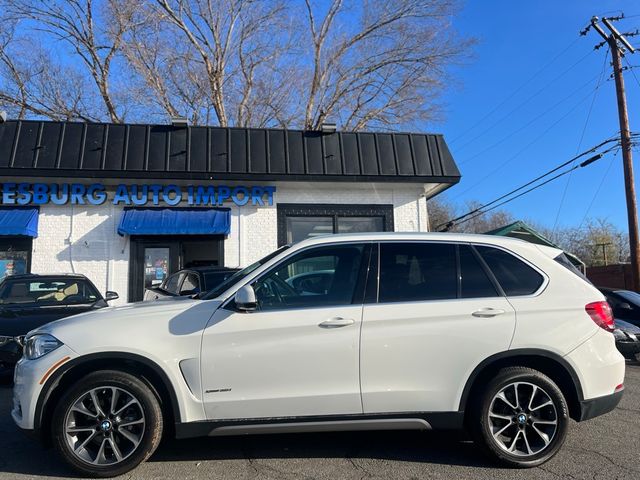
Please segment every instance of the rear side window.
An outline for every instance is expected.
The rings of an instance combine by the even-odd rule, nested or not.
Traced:
[[[459,250],[460,254],[460,270],[461,292],[461,298],[474,298],[493,297],[500,296],[491,280],[470,246],[464,245],[460,245]]]
[[[405,302],[431,300],[457,299],[457,274],[455,245],[451,244],[423,243],[380,243],[380,271],[379,302]]]
[[[562,253],[555,257],[554,260],[569,270],[574,273],[587,282],[592,283],[569,259],[565,254],[566,253]]]
[[[476,246],[477,250],[489,267],[507,296],[516,296],[532,294],[538,290],[542,284],[544,280],[542,275],[525,263],[508,252],[495,248],[483,246]]]

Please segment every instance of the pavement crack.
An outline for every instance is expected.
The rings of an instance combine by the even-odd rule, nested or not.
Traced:
[[[361,465],[356,462],[352,457],[345,458],[349,461],[354,468],[362,473],[360,480],[363,480],[367,478],[372,478],[375,476],[372,474]]]
[[[574,447],[566,447],[564,448],[578,452],[586,453],[590,453],[601,457],[607,461],[612,465],[622,470],[635,473],[636,474],[640,474],[640,470],[634,469],[617,463],[610,457],[601,452],[594,450],[583,448],[578,449]],[[601,472],[594,472],[594,478]]]

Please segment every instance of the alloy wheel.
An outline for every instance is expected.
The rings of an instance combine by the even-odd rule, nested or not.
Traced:
[[[127,458],[135,451],[142,441],[145,430],[145,415],[140,401],[131,393],[121,388],[112,386],[101,386],[90,390],[84,393],[72,403],[65,416],[64,430],[66,442],[75,456],[84,462],[96,466],[105,466],[118,464]]]
[[[558,429],[558,415],[556,406],[547,392],[537,385],[527,382],[514,382],[503,387],[493,398],[490,405],[488,414],[489,426],[492,437],[499,447],[510,454],[521,457],[529,457],[538,454],[547,448],[553,440]]]

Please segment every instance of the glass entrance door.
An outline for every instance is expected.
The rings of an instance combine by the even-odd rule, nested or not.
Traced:
[[[158,287],[170,275],[181,269],[212,265],[223,265],[223,248],[224,236],[173,236],[166,238],[159,236],[131,237],[131,250],[129,292],[128,302],[142,301],[146,289]]]
[[[156,287],[160,286],[169,273],[169,267],[171,260],[170,255],[171,247],[144,247],[144,275],[143,277],[144,289]]]
[[[131,245],[131,255],[129,289],[129,302],[142,301],[146,289],[160,286],[166,277],[180,268],[180,247],[179,242],[173,239],[151,238],[132,238]]]

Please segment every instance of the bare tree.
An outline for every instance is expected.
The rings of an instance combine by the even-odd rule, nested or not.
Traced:
[[[83,90],[86,86],[82,75],[72,67],[61,65],[54,61],[48,52],[26,39],[16,39],[14,35],[15,24],[11,22],[4,22],[4,28],[0,33],[0,102],[6,105],[11,115],[21,119],[31,115],[47,117],[58,120],[78,119],[96,120],[83,113]]]
[[[322,17],[318,18],[319,6],[310,0],[305,0],[313,53],[312,72],[307,90],[304,123],[306,129],[318,129],[326,119],[340,117],[343,129],[358,130],[372,127],[391,130],[409,122],[433,120],[436,109],[432,101],[443,87],[446,76],[445,68],[462,55],[469,43],[453,38],[448,19],[454,10],[454,2],[446,0],[391,0],[384,2],[365,1],[355,3],[342,0],[332,0]]]
[[[120,110],[116,104],[111,86],[111,77],[112,65],[120,50],[123,36],[130,27],[130,22],[133,16],[135,3],[119,0],[107,0],[95,5],[93,0],[53,0],[46,2],[35,0],[4,0],[3,5],[9,15],[16,19],[33,22],[33,30],[69,46],[83,64],[94,83],[109,119],[114,122],[122,122],[124,106]]]
[[[403,129],[436,117],[438,96],[446,83],[446,68],[462,57],[469,42],[456,39],[448,19],[456,11],[455,0],[375,0],[85,0],[0,0],[0,10],[17,22],[19,35],[6,37],[1,54],[0,101],[15,107],[19,115],[105,119],[115,122],[181,115],[188,116],[193,124],[214,123],[223,126],[274,126],[319,129],[324,121],[335,121],[342,129],[357,130],[368,128],[391,130]],[[48,96],[69,90],[68,80],[84,87],[79,97],[75,93],[62,103],[42,95],[31,80],[44,77],[43,72],[62,73],[63,77],[48,76],[54,83]],[[19,62],[29,41],[41,44],[43,66]],[[44,109],[32,102],[36,96],[48,102]]]
[[[284,2],[247,0],[156,0],[158,14],[165,23],[163,34],[175,35],[175,42],[187,43],[191,48],[194,54],[188,63],[187,70],[202,73],[199,78],[206,82],[201,85],[215,113],[217,123],[222,126],[233,124],[239,126],[263,126],[271,122],[277,116],[277,112],[270,112],[269,108],[278,108],[277,97],[288,87],[277,83],[278,60],[288,47],[288,34],[282,19],[284,12]]]

